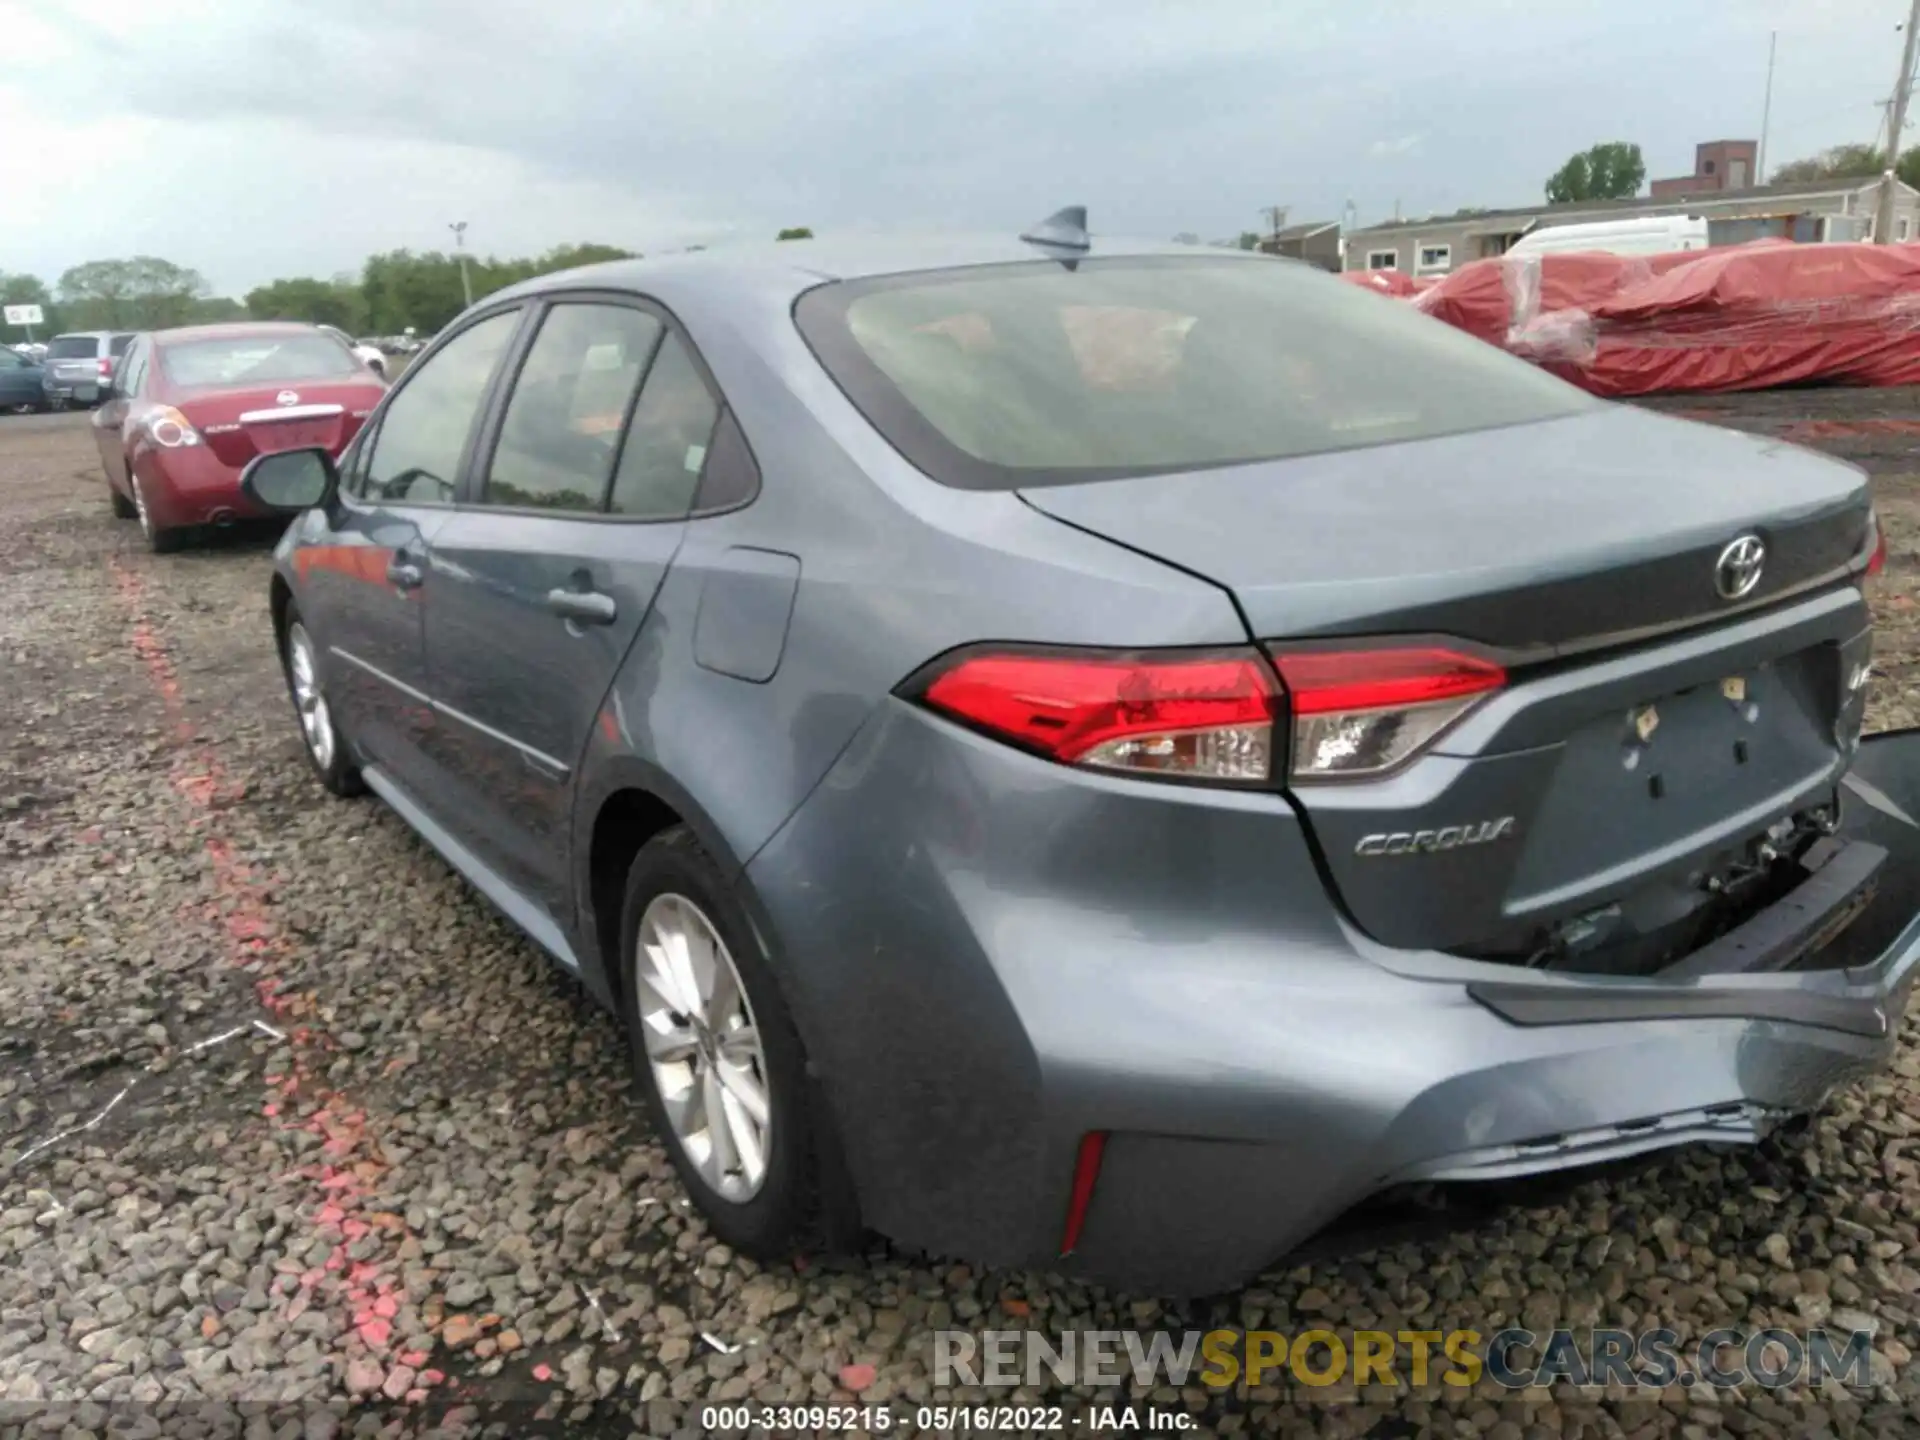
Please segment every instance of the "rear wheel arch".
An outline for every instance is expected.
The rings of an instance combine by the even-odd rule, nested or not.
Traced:
[[[651,838],[682,824],[725,877],[749,917],[760,951],[793,1004],[793,985],[769,932],[765,913],[743,876],[744,864],[700,803],[661,769],[635,756],[625,755],[602,760],[602,770],[580,810],[575,833],[575,854],[587,856],[575,877],[580,939],[591,945],[609,1000],[620,1010],[621,916],[628,874],[639,851]]]
[[[290,586],[282,574],[274,573],[270,585],[270,614],[278,648],[283,645],[287,627],[287,616],[292,607],[292,594]]]
[[[683,817],[656,793],[636,786],[617,789],[600,801],[588,838],[588,861],[584,877],[588,925],[601,976],[617,1013],[625,1001],[621,991],[622,906],[629,872],[640,850],[654,837],[683,822]]]

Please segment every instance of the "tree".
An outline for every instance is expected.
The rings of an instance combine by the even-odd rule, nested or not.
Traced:
[[[778,241],[799,240],[814,238],[814,233],[809,227],[791,227],[780,230],[776,238]]]
[[[25,273],[0,273],[0,303],[7,305],[40,305],[45,317],[42,328],[49,335],[61,328],[58,310],[46,285],[36,276]]]
[[[1775,168],[1770,178],[1772,182],[1787,183],[1840,179],[1868,179],[1880,177],[1886,168],[1886,152],[1875,145],[1850,144],[1830,148],[1814,156],[1792,161]],[[1907,184],[1920,188],[1920,145],[1903,152],[1895,168],[1897,176]]]
[[[366,318],[366,305],[359,286],[351,277],[338,277],[328,282],[306,276],[274,281],[249,292],[245,298],[246,310],[253,318],[263,320],[292,320],[332,325],[351,333],[359,333]]]
[[[559,246],[534,259],[532,274],[547,274],[588,265],[628,259],[640,258],[639,254],[619,247],[590,242]]]
[[[1875,146],[1863,144],[1850,144],[1832,147],[1814,156],[1792,161],[1775,168],[1771,177],[1774,182],[1790,183],[1843,178],[1872,178],[1883,173],[1885,166],[1884,151]]]
[[[123,328],[156,329],[184,323],[193,316],[195,303],[205,297],[208,287],[199,273],[153,256],[136,256],[126,259],[93,261],[71,268],[61,275],[57,288],[65,311],[64,323],[75,328]]]
[[[189,305],[181,323],[194,324],[207,324],[243,321],[249,318],[247,308],[241,301],[228,297],[215,297],[196,298]]]
[[[411,326],[428,333],[436,332],[466,307],[457,258],[438,252],[395,251],[369,257],[363,268],[361,280],[369,330],[378,334],[396,334]],[[490,284],[488,262],[471,262],[475,300],[499,287],[497,282]]]
[[[1235,243],[1237,248],[1243,251],[1252,251],[1257,249],[1262,238],[1258,232],[1244,231],[1239,234]]]
[[[1596,144],[1570,158],[1545,184],[1546,199],[1554,204],[1593,200],[1628,198],[1637,194],[1646,177],[1646,167],[1638,144],[1614,141]]]

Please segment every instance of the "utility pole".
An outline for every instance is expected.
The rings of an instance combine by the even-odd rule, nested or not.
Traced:
[[[1893,240],[1898,184],[1895,171],[1899,158],[1907,111],[1914,82],[1917,46],[1920,42],[1920,0],[1912,0],[1896,86],[1889,107],[1887,152],[1873,231],[1873,242],[1885,245]]]
[[[466,253],[464,249],[464,233],[467,227],[467,221],[450,223],[449,227],[454,233],[456,241],[456,249],[462,284],[465,307],[470,308],[473,302]]]
[[[1777,46],[1777,30],[1770,33],[1769,55],[1761,131],[1757,151],[1753,182],[1756,187],[1765,185],[1765,154],[1770,122],[1770,113]]]

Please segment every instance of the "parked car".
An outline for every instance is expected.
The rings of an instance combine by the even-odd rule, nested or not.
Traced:
[[[313,446],[336,454],[353,438],[384,392],[384,385],[332,338],[304,324],[256,323],[181,328],[137,336],[92,423],[115,516],[137,518],[153,550],[173,550],[191,536],[193,527],[267,515],[240,492],[241,471],[256,455],[277,449]]]
[[[0,348],[0,412],[20,414],[43,410],[47,407],[44,385],[44,371],[41,365],[8,349]]]
[[[839,241],[662,258],[530,280],[467,311],[406,371],[347,453],[286,449],[249,465],[248,493],[298,516],[279,545],[269,605],[308,759],[330,791],[370,788],[600,1000],[624,1016],[645,1104],[717,1236],[756,1256],[867,1225],[910,1245],[999,1265],[1045,1264],[1134,1291],[1203,1294],[1240,1282],[1382,1188],[1562,1169],[1685,1142],[1747,1142],[1887,1059],[1920,951],[1920,732],[1860,740],[1871,641],[1862,585],[1885,556],[1861,473],[1810,451],[1602,402],[1457,331],[1287,260],[1091,239],[1069,214],[1036,238]]]
[[[133,339],[132,332],[84,331],[55,336],[49,343],[44,361],[45,375],[43,388],[47,402],[52,408],[63,409],[71,405],[91,406],[98,403],[114,373],[116,365]]]
[[[364,364],[384,379],[387,375],[386,355],[375,345],[356,340],[338,327],[323,324],[316,327],[340,342]]]

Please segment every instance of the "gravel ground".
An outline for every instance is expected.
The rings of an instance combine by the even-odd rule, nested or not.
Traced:
[[[1915,1259],[1920,1072],[1911,1025],[1893,1072],[1841,1096],[1807,1127],[1745,1152],[1684,1154],[1541,1194],[1514,1189],[1474,1228],[1415,1234],[1269,1274],[1236,1296],[1169,1307],[1030,1274],[982,1272],[893,1253],[759,1268],[716,1245],[691,1213],[630,1092],[617,1028],[376,802],[330,802],[304,769],[263,615],[270,540],[254,536],[167,558],[145,554],[131,523],[111,520],[83,417],[0,421],[0,1088],[0,1433],[308,1435],[480,1425],[499,1433],[698,1435],[704,1401],[884,1403],[904,1417],[927,1401],[1081,1402],[1124,1394],[934,1391],[929,1376],[936,1328],[1431,1328],[1614,1324],[1699,1335],[1719,1325],[1874,1328],[1876,1390],[1806,1397],[1671,1390],[1660,1402],[1578,1390],[1434,1389],[1380,1400],[1317,1392],[1157,1393],[1137,1400],[1201,1418],[1202,1433],[1368,1435],[1909,1434],[1917,1427],[1920,1261]],[[1881,474],[1894,560],[1875,600],[1889,626],[1874,724],[1914,723],[1920,661],[1911,609],[1920,563],[1920,475]]]

